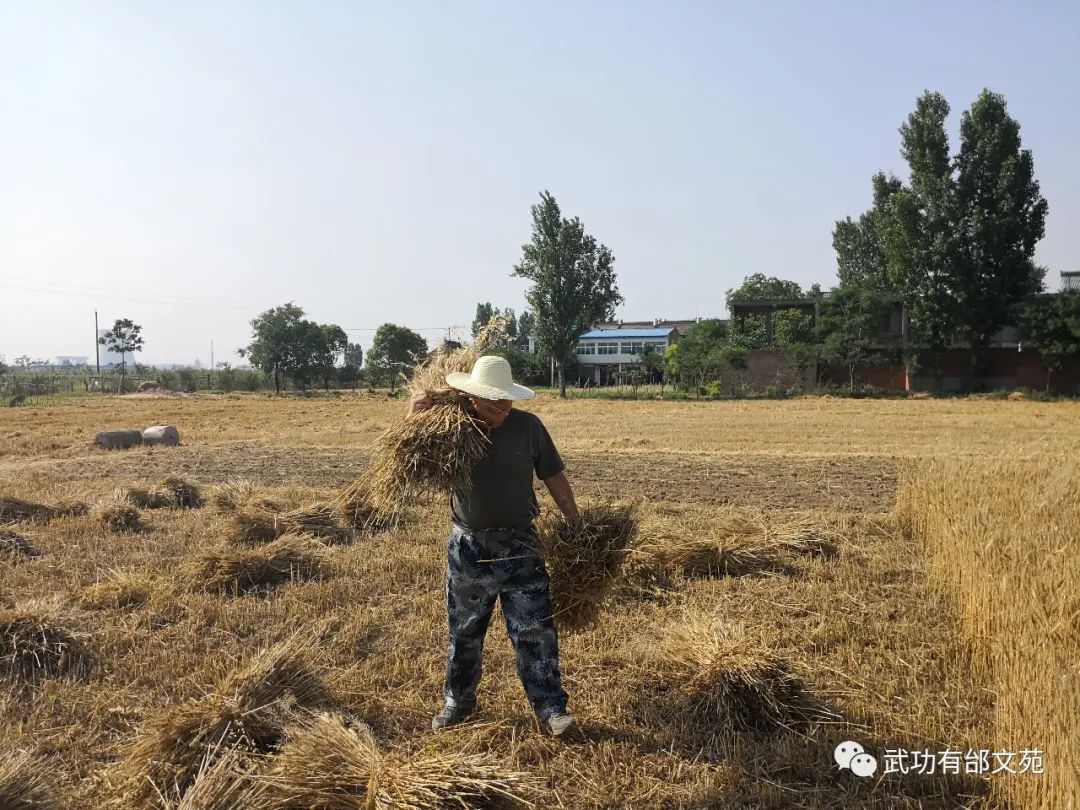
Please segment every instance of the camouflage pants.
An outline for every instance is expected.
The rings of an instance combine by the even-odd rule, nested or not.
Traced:
[[[565,711],[567,696],[562,689],[558,658],[558,640],[550,602],[548,575],[543,561],[537,551],[537,539],[532,531],[470,533],[455,525],[448,539],[448,574],[446,592],[449,627],[449,643],[444,698],[447,705],[470,709],[475,705],[477,687],[481,677],[484,639],[497,598],[501,601],[502,611],[515,652],[519,677],[536,714],[543,720],[554,711]]]

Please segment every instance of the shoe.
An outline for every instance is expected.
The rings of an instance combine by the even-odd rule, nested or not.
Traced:
[[[464,708],[447,705],[437,714],[432,718],[431,725],[432,730],[436,732],[464,721],[473,712],[473,708]]]
[[[556,711],[551,714],[542,721],[542,725],[555,737],[569,737],[574,736],[580,731],[576,720],[570,715],[564,712]]]

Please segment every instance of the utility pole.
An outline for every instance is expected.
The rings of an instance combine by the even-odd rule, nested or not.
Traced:
[[[210,370],[208,373],[208,388],[212,389],[212,376],[214,368],[214,343],[212,339],[210,342]]]
[[[100,358],[100,350],[98,322],[98,313],[96,308],[94,313],[95,319],[95,336],[94,340],[95,350],[95,363],[99,389],[101,385]]]

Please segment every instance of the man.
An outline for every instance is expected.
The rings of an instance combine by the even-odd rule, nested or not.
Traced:
[[[518,674],[541,725],[557,737],[576,733],[577,723],[567,712],[558,661],[558,640],[551,607],[548,577],[532,524],[539,511],[533,488],[533,473],[542,480],[566,519],[578,518],[578,509],[560,455],[540,419],[533,414],[513,409],[513,401],[532,398],[535,392],[514,383],[506,359],[489,355],[478,358],[471,372],[447,374],[447,384],[466,394],[476,417],[482,422],[491,442],[484,457],[473,466],[471,490],[452,492],[451,507],[453,527],[448,540],[448,577],[446,591],[449,637],[443,709],[431,720],[435,732],[465,720],[475,709],[477,687],[481,676],[483,643],[496,600],[500,600],[508,631],[515,650]],[[410,399],[409,416],[431,406],[431,399],[420,393]]]

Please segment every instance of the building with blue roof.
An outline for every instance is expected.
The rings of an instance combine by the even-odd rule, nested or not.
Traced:
[[[675,327],[660,327],[648,328],[615,326],[608,328],[595,328],[579,337],[576,353],[579,369],[579,381],[599,385],[609,384],[627,371],[643,371],[641,355],[649,349],[662,357],[668,347],[678,341],[679,333]]]

